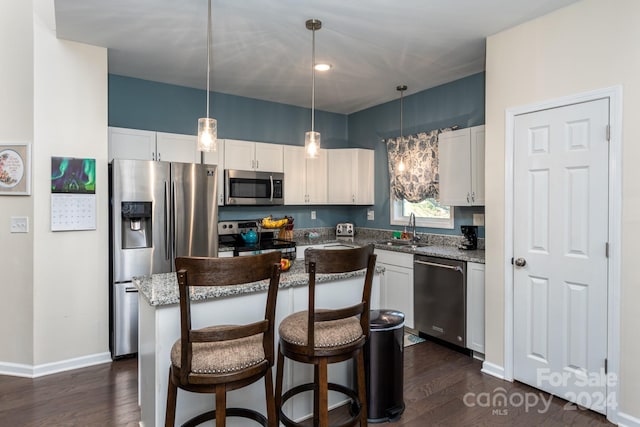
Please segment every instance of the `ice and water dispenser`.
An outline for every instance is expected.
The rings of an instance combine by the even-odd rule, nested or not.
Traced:
[[[148,248],[152,247],[152,202],[139,202],[123,201],[121,209],[122,221],[121,231],[122,249]]]

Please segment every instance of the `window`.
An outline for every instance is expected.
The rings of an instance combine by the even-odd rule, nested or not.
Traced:
[[[431,198],[425,200],[419,203],[412,203],[405,200],[399,200],[392,196],[390,205],[391,209],[390,217],[392,225],[407,225],[409,220],[409,215],[413,212],[416,218],[416,226],[421,227],[454,229],[454,211],[453,207],[439,204],[435,199]]]

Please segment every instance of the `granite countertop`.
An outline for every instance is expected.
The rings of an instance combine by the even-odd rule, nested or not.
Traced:
[[[176,272],[171,273],[164,273],[147,276],[134,277],[133,282],[147,302],[152,306],[159,306],[179,304],[179,296]],[[267,289],[268,280],[232,286],[205,287],[191,288],[191,300],[196,301],[227,297],[263,291]],[[298,261],[293,263],[291,270],[281,273],[279,287],[281,289],[298,286],[308,286],[308,275],[305,271],[304,262]],[[366,270],[359,270],[354,272],[334,274],[316,274],[316,283],[320,283],[348,279],[353,277],[364,276]],[[377,266],[376,273],[382,273],[384,269]]]
[[[359,246],[373,243],[376,249],[412,254],[424,255],[452,259],[470,262],[485,263],[485,249],[471,250],[461,250],[456,246],[434,243],[429,243],[425,246],[421,246],[413,248],[409,245],[405,246],[399,245],[390,245],[379,243],[382,239],[376,239],[364,237],[356,237],[353,242],[335,239],[327,236],[327,238],[312,239],[305,239],[301,241],[296,241],[298,246],[311,245],[322,245],[341,244]]]

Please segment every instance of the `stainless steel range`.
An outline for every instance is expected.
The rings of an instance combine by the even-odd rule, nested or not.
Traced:
[[[296,243],[292,241],[280,239],[276,237],[279,230],[265,229],[259,226],[260,221],[256,220],[236,220],[232,221],[220,221],[218,224],[218,239],[220,247],[232,247],[234,256],[243,256],[278,251],[282,252],[282,257],[292,260],[296,259]]]

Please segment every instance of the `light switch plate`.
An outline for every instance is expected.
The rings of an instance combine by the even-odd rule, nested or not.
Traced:
[[[372,221],[374,220],[374,210],[372,209],[368,209],[367,212],[367,220]]]
[[[484,226],[484,214],[473,214],[473,225],[476,226]]]
[[[28,233],[29,229],[29,224],[28,217],[24,216],[12,216],[10,224],[10,233]]]
[[[316,211],[311,211],[311,219],[314,220],[316,219]]]

